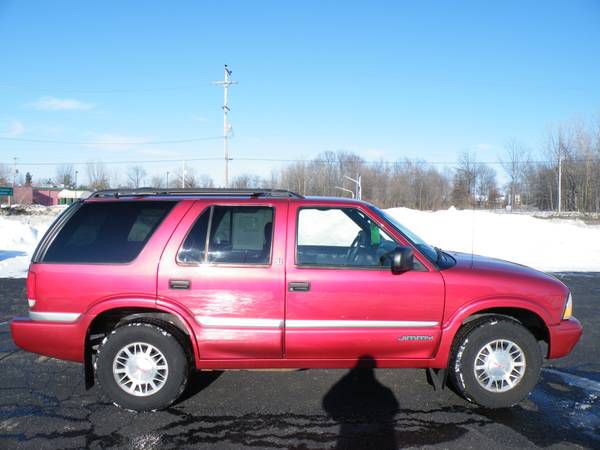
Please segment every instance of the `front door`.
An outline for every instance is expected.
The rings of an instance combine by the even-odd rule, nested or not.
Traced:
[[[366,356],[382,359],[431,358],[440,338],[444,296],[443,280],[440,274],[419,253],[415,259],[415,270],[393,275],[390,269],[390,259],[386,255],[400,245],[409,245],[406,241],[360,206],[331,206],[325,205],[299,206],[291,204],[289,213],[290,223],[288,230],[286,321],[286,358],[317,359],[355,359]]]
[[[194,318],[200,359],[282,358],[285,283],[284,264],[287,202],[259,203],[255,205],[246,202],[242,205],[227,201],[220,203],[197,201],[181,222],[170,241],[161,260],[158,279],[159,302],[174,303],[186,309],[189,315]]]

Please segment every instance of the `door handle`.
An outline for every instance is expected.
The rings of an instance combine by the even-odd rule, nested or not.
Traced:
[[[310,290],[310,282],[306,281],[300,281],[298,282],[289,282],[288,285],[288,291],[293,292],[305,292]]]
[[[169,288],[172,289],[189,289],[192,283],[188,280],[178,279],[170,279],[169,282]]]

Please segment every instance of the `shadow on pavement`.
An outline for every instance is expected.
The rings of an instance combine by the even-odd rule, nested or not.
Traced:
[[[366,448],[361,438],[369,439],[368,445],[382,450],[391,449],[396,449],[398,445],[395,434],[395,425],[394,418],[399,408],[399,403],[390,389],[379,382],[375,376],[376,361],[371,356],[364,356],[358,359],[357,364],[330,389],[324,397],[322,404],[323,408],[330,417],[340,425],[339,435],[335,448]]]
[[[222,375],[223,371],[197,371],[193,370],[190,376],[189,384],[184,392],[175,403],[176,405],[196,395],[203,390],[209,386]]]

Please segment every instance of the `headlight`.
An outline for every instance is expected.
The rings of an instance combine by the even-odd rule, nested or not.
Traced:
[[[570,292],[567,299],[565,305],[563,314],[562,319],[565,320],[569,319],[572,315],[573,307],[572,300],[572,296]]]

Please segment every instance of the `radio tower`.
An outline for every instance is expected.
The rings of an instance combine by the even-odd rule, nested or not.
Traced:
[[[231,126],[228,120],[228,113],[230,110],[228,106],[228,89],[230,85],[238,84],[230,79],[232,72],[225,63],[224,70],[224,80],[214,82],[215,85],[222,86],[224,90],[224,103],[222,108],[224,115],[224,131],[223,135],[225,168],[225,188],[229,187],[229,163],[230,159],[229,157],[228,140],[231,130]]]

